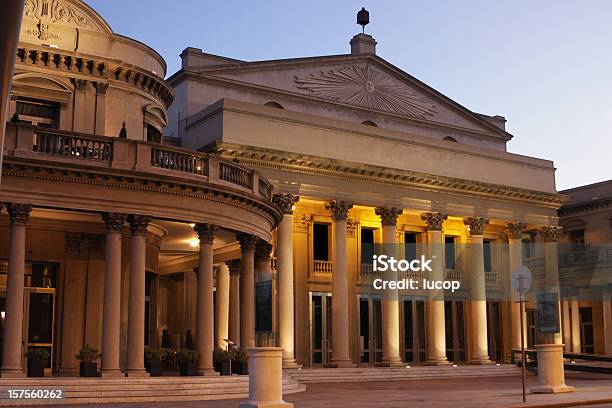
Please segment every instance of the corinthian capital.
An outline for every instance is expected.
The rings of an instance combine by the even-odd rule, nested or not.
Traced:
[[[421,213],[421,218],[426,224],[428,231],[442,231],[443,223],[448,217],[448,215],[443,213],[435,212],[427,212],[422,214]]]
[[[273,202],[277,204],[281,209],[284,214],[293,214],[293,209],[294,205],[298,202],[299,196],[291,194],[277,193],[279,194],[274,194],[273,199],[272,197]]]
[[[32,208],[32,206],[28,204],[9,203],[7,207],[10,221],[11,225],[26,225]]]
[[[126,218],[126,214],[112,212],[102,213],[102,217],[105,223],[107,231],[121,231]]]
[[[200,243],[205,243],[212,244],[214,240],[214,237],[218,229],[216,225],[201,223],[199,223],[194,226],[194,229],[198,235]]]
[[[556,226],[546,226],[541,228],[541,232],[543,236],[545,242],[557,242],[559,236],[562,231],[562,227]]]
[[[342,201],[334,200],[325,204],[325,209],[330,213],[333,220],[346,220],[348,215],[348,211],[353,207],[353,202],[347,201]]]
[[[504,231],[508,239],[518,239],[522,238],[522,234],[525,227],[526,226],[522,223],[518,222],[512,222],[505,225]]]
[[[251,234],[243,233],[238,233],[236,236],[240,244],[242,250],[254,250],[258,242],[259,238],[256,236]]]
[[[396,207],[377,207],[375,210],[375,214],[379,216],[381,220],[383,226],[396,226],[398,217],[402,212],[403,210]]]
[[[470,235],[483,235],[485,228],[486,224],[490,221],[486,218],[480,217],[468,217],[463,220],[465,225],[469,226]]]
[[[147,227],[151,220],[151,216],[140,215],[136,214],[128,215],[128,222],[129,222],[132,235],[145,234],[147,233]]]

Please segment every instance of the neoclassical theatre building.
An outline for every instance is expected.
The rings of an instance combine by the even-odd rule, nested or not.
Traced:
[[[269,61],[245,62],[186,47],[182,54],[182,68],[166,80],[166,62],[149,46],[114,33],[102,17],[80,0],[27,0],[10,99],[0,196],[4,206],[0,219],[0,305],[2,313],[2,376],[24,375],[26,350],[45,347],[51,354],[48,374],[77,375],[76,353],[86,344],[101,351],[101,376],[144,376],[144,346],[183,348],[191,336],[199,353],[198,373],[211,374],[214,348],[227,348],[227,339],[244,349],[257,345],[282,346],[284,367],[470,363],[503,362],[520,343],[520,314],[509,287],[511,273],[526,258],[540,256],[542,271],[535,278],[558,288],[557,240],[559,233],[557,210],[568,199],[555,189],[555,169],[551,161],[508,153],[504,118],[472,112],[377,55],[375,39],[363,33],[352,37],[348,54]],[[397,257],[437,259],[429,278],[462,281],[460,291],[400,291],[389,297],[372,289],[374,244],[386,244]],[[530,301],[525,322],[536,314]],[[553,341],[562,342],[562,330]]]

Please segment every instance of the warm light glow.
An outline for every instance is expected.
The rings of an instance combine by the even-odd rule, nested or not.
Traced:
[[[294,204],[292,207],[292,211],[294,211],[296,207]]]
[[[191,223],[188,225],[192,228],[196,227],[195,226],[195,223]]]
[[[457,364],[453,364],[453,367],[457,367]]]
[[[409,365],[407,365],[406,368],[411,368],[411,366]]]
[[[201,171],[201,166],[197,166],[197,170],[200,171]]]
[[[3,321],[5,318],[5,311],[1,311],[3,312],[0,312],[0,316]]]
[[[194,248],[198,246],[199,246],[199,240],[195,238],[194,238],[189,241],[189,245]]]

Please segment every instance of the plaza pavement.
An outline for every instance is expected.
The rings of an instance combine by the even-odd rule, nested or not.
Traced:
[[[308,384],[306,392],[286,396],[285,401],[294,403],[295,408],[349,408],[473,408],[522,407],[552,407],[571,406],[612,407],[612,376],[577,373],[567,373],[566,383],[577,388],[574,393],[552,395],[536,394],[527,396],[527,405],[522,405],[520,377],[478,378],[461,379],[417,380],[378,382],[324,383]],[[239,400],[227,400],[223,401],[197,401],[183,402],[68,405],[74,408],[161,408],[165,407],[180,408],[237,408]],[[538,382],[536,376],[528,375],[527,380],[528,386],[534,385]],[[593,405],[595,401],[607,400],[603,404]]]

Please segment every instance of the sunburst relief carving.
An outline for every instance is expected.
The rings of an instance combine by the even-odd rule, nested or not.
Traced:
[[[295,81],[299,89],[307,90],[311,95],[323,98],[376,110],[385,111],[424,119],[436,113],[435,106],[424,99],[406,87],[380,72],[373,69],[368,65],[357,65],[355,66],[345,66],[335,69],[308,74],[301,77],[295,75]]]

